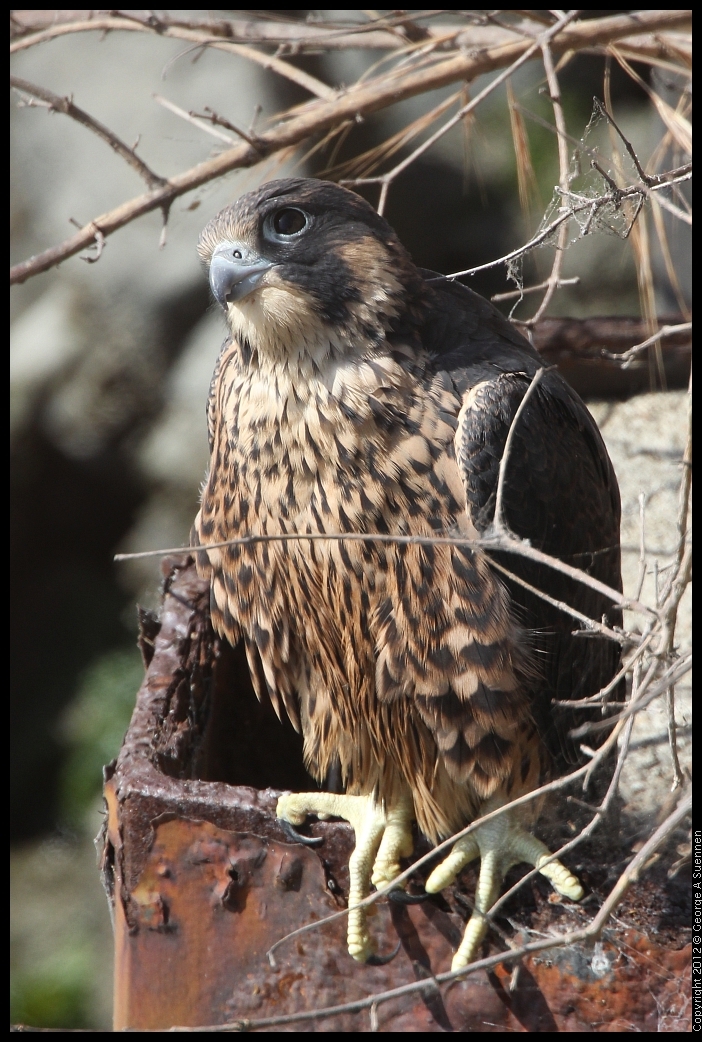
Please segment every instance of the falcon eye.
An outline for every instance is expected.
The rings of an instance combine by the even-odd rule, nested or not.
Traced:
[[[302,231],[307,224],[307,216],[300,210],[292,208],[285,208],[276,212],[273,217],[272,224],[275,233],[282,236],[292,236]]]

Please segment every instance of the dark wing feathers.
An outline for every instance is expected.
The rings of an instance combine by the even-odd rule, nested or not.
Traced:
[[[617,482],[599,432],[585,407],[557,373],[549,372],[535,390],[515,429],[505,475],[504,510],[509,528],[540,550],[583,570],[616,589],[621,589],[619,532],[620,508]],[[515,582],[505,579],[517,619],[529,629],[538,675],[532,687],[530,700],[537,726],[552,755],[562,763],[577,759],[577,751],[566,735],[569,729],[587,718],[582,710],[576,715],[553,706],[553,701],[580,699],[598,692],[615,674],[620,654],[618,645],[605,637],[572,635],[579,623]],[[456,437],[456,459],[466,492],[469,513],[480,532],[493,521],[498,475],[508,433],[532,377],[525,372],[501,372],[474,385],[466,396]],[[584,585],[517,554],[491,553],[496,561],[533,586],[598,621],[605,615],[611,625],[621,624],[621,614],[607,599]],[[501,368],[501,351],[495,350],[494,359]]]
[[[435,574],[430,590],[455,607],[449,625],[439,626],[441,610],[432,609],[430,634],[424,611],[415,618],[398,610],[404,600],[402,588],[391,593],[388,611],[394,622],[381,628],[377,695],[386,702],[401,692],[408,695],[432,735],[450,778],[471,784],[483,798],[498,784],[524,783],[521,755],[527,750],[529,785],[538,784],[540,738],[559,767],[580,757],[567,732],[588,715],[556,708],[552,703],[594,695],[615,674],[620,647],[606,638],[573,636],[577,621],[494,570],[468,576],[459,553],[452,553],[450,571]],[[601,436],[583,404],[556,372],[547,372],[534,392],[515,429],[506,475],[504,508],[511,530],[546,553],[582,568],[614,588],[620,588],[618,487]],[[498,475],[507,437],[520,404],[542,362],[536,352],[488,302],[457,284],[433,282],[435,304],[424,324],[423,343],[431,358],[422,377],[426,414],[421,428],[433,450],[429,427],[437,412],[431,389],[441,387],[446,408],[453,400],[454,460],[465,492],[467,513],[478,532],[485,532],[493,519]],[[605,612],[612,624],[621,620],[605,598],[579,583],[515,554],[492,554],[493,559],[536,588],[598,621]],[[486,643],[475,614],[488,593],[490,638]],[[440,465],[433,451],[425,481],[426,493],[437,486],[431,471]],[[506,586],[510,596],[510,623],[495,589]]]

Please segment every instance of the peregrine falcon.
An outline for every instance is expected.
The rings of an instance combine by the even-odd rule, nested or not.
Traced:
[[[568,736],[572,711],[560,704],[594,695],[614,677],[619,664],[619,645],[601,636],[574,634],[574,619],[494,568],[495,563],[591,618],[619,622],[616,609],[598,592],[518,555],[486,551],[475,544],[493,521],[499,467],[512,421],[541,363],[537,352],[489,302],[455,282],[416,267],[389,224],[354,192],[312,178],[271,181],[217,214],[202,232],[198,248],[229,329],[212,380],[207,411],[211,460],[192,534],[199,571],[210,580],[213,625],[231,643],[244,642],[254,686],[303,733],[305,766],[320,783],[336,768],[345,791],[283,794],[277,816],[295,826],[311,815],[342,817],[355,829],[356,845],[350,864],[348,950],[359,961],[379,961],[363,908],[354,907],[375,887],[391,883],[413,848],[413,823],[433,844],[556,775],[580,754]],[[619,496],[616,478],[597,427],[579,398],[553,369],[534,387],[513,432],[503,483],[503,511],[512,530],[533,545],[620,590]],[[485,931],[485,918],[511,865],[524,861],[540,869],[559,893],[578,900],[583,892],[579,882],[532,833],[537,811],[531,803],[493,818],[457,843],[426,881],[427,892],[441,891],[472,859],[482,859],[474,911],[453,964],[458,969],[473,960]],[[452,544],[304,539],[214,547],[239,536],[363,533],[386,536],[456,537]]]

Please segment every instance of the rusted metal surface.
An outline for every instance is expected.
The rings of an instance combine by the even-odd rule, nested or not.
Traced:
[[[207,590],[185,558],[165,563],[166,587],[160,625],[145,618],[141,644],[149,667],[120,756],[106,773],[105,793],[108,813],[102,868],[115,913],[115,1029],[163,1029],[176,1025],[193,1027],[300,1012],[351,1001],[447,970],[463,928],[465,900],[454,888],[424,905],[408,907],[380,903],[372,923],[383,953],[401,942],[398,958],[384,967],[356,965],[346,953],[344,918],[287,942],[276,951],[274,967],[265,956],[271,945],[289,932],[343,908],[353,833],[342,823],[314,823],[309,831],[325,840],[319,849],[291,844],[276,822],[275,805],[280,790],[311,787],[302,765],[300,739],[255,701],[243,654],[216,641],[209,624]],[[658,943],[642,932],[615,925],[597,947],[558,949],[525,961],[511,989],[511,969],[480,973],[440,991],[411,995],[382,1004],[376,1011],[379,1031],[575,1031],[686,1030],[689,1023],[689,948],[680,950],[675,931],[672,942]],[[587,913],[549,901],[547,889],[535,885],[523,891],[537,930],[568,929]],[[281,1030],[370,1031],[369,1013],[362,1011],[289,1026]]]

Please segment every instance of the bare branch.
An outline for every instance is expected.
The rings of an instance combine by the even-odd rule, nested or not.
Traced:
[[[621,363],[623,368],[627,368],[636,357],[642,352],[663,339],[692,330],[692,322],[688,322],[675,325],[665,325],[656,333],[649,337],[641,343],[620,354],[616,354],[603,350],[602,356]]]
[[[477,95],[464,106],[440,128],[409,155],[386,174],[372,178],[366,178],[343,182],[349,184],[369,184],[376,183],[382,186],[378,212],[383,213],[389,185],[406,169],[467,115],[482,101],[511,76],[518,68],[532,57],[540,47],[556,37],[576,17],[578,12],[574,11],[559,20],[555,25],[551,27],[504,71],[493,80]]]
[[[639,573],[637,578],[636,591],[636,599],[640,598],[642,592],[646,574],[647,566],[645,540],[645,513],[646,497],[644,492],[640,492],[639,497]]]
[[[661,195],[656,197],[656,202],[674,216],[678,219],[691,226],[692,226],[692,215],[678,207],[664,196]]]
[[[612,691],[634,666],[652,642],[654,633],[649,631],[642,639],[640,644],[608,684],[595,694],[586,698],[575,700],[552,700],[551,704],[572,709],[582,708],[591,709],[593,705],[607,704],[604,700],[606,695]]]
[[[691,811],[691,794],[682,795],[677,806],[631,860],[594,918],[587,926],[552,937],[523,945],[474,962],[459,970],[438,974],[433,977],[417,981],[346,1004],[277,1017],[240,1020],[224,1024],[201,1027],[194,1030],[215,1032],[253,1030],[321,1019],[342,1013],[356,1012],[405,995],[436,988],[436,984],[462,979],[477,972],[520,959],[530,954],[590,941],[597,938],[630,887],[647,867],[652,856],[678,827]]]
[[[519,405],[511,422],[500,462],[496,492],[495,507],[491,534],[502,535],[506,533],[512,534],[509,530],[504,517],[504,509],[503,504],[504,496],[505,476],[510,459],[514,436],[517,427],[529,400],[547,370],[541,367],[535,373]]]
[[[434,859],[437,855],[446,851],[457,841],[472,832],[480,826],[507,811],[522,806],[551,792],[563,789],[577,780],[584,777],[584,788],[594,771],[607,757],[614,747],[623,728],[627,726],[625,719],[615,722],[611,733],[592,757],[591,761],[567,775],[557,778],[515,799],[475,820],[454,835],[439,843],[400,874],[391,882],[368,896],[355,907],[366,907],[374,903],[404,882],[418,869]],[[324,924],[343,918],[349,913],[347,908],[320,920],[310,923],[291,932],[280,939],[270,948],[267,954],[271,966],[275,968],[274,952],[281,946],[294,938],[317,929]]]
[[[640,178],[645,184],[649,185],[656,182],[649,177],[644,170],[634,149],[631,143],[626,137],[604,104],[603,105],[596,97],[594,100],[596,110],[602,114],[617,133],[625,147],[638,173]]]
[[[11,284],[19,283],[52,267],[89,246],[95,237],[94,228],[98,227],[105,237],[144,214],[171,204],[177,198],[235,169],[250,167],[275,152],[298,145],[312,135],[325,132],[348,120],[354,121],[386,107],[421,93],[513,65],[531,47],[536,54],[537,47],[521,41],[478,52],[459,52],[424,68],[386,74],[358,84],[348,91],[336,93],[298,108],[272,130],[258,137],[259,149],[245,142],[170,179],[167,185],[131,200],[96,218],[68,240],[11,268]],[[588,20],[564,27],[554,41],[554,49],[575,51],[598,44],[605,44],[638,31],[645,32],[687,24],[689,12],[653,11]],[[132,31],[157,32],[153,28],[123,18],[117,27],[113,19],[83,22],[84,31],[117,28]],[[212,45],[240,53],[238,45],[222,43],[217,37]],[[188,42],[208,43],[206,36],[191,33]],[[256,51],[256,59],[270,63],[274,60]],[[16,42],[27,46],[29,37]],[[165,35],[174,35],[176,30],[167,29]]]
[[[620,54],[630,61],[642,62],[661,69],[673,75],[688,76],[692,65],[691,34],[675,33],[645,34],[620,41],[618,47]]]
[[[660,612],[662,623],[662,636],[658,653],[669,658],[673,655],[678,612],[681,599],[691,579],[692,559],[691,547],[686,545],[692,463],[692,446],[691,375],[688,393],[688,433],[683,461],[683,470],[680,486],[677,524],[678,538],[675,562],[676,568],[666,587]],[[684,784],[684,776],[680,765],[677,747],[677,726],[675,716],[675,694],[674,685],[672,681],[667,690],[667,716],[669,743],[673,767],[673,791]]]
[[[123,12],[98,12],[95,18],[76,20],[73,12],[51,12],[51,19],[42,19],[38,10],[32,22],[14,34],[11,54],[62,36],[76,32],[151,31],[173,36],[177,30],[185,30],[222,40],[287,48],[287,53],[297,54],[324,49],[346,49],[353,48],[393,50],[406,43],[406,37],[387,30],[393,23],[393,19],[381,19],[367,24],[319,26],[286,22],[235,19],[204,21],[175,19],[162,15],[152,21],[126,17]],[[604,36],[602,22],[612,22],[611,17],[587,21],[589,36],[588,47],[601,45],[613,38],[622,40],[638,54],[664,58],[686,53],[686,40],[659,36],[664,30],[687,29],[691,26],[691,11],[662,11],[658,10],[621,16],[616,37]],[[505,45],[524,35],[522,29],[530,24],[525,20],[521,26],[470,24],[429,26],[426,30],[428,39],[447,46],[487,49]],[[534,30],[545,24],[530,13]]]
[[[658,683],[648,691],[652,678],[641,685],[642,695],[635,706],[631,704],[616,717],[610,717],[605,720],[588,722],[570,732],[571,738],[580,738],[590,733],[598,731],[611,726],[613,722],[625,720],[664,693],[692,669],[692,653],[675,662],[666,672]],[[646,696],[642,697],[645,690]]]
[[[472,540],[460,537],[442,536],[409,536],[365,533],[330,533],[310,532],[306,533],[285,533],[245,536],[219,542],[205,544],[201,547],[178,547],[132,553],[116,554],[113,559],[117,561],[123,561],[165,556],[171,554],[196,553],[199,549],[208,550],[232,546],[253,545],[259,543],[299,541],[338,541],[392,543],[399,545],[456,545],[505,551],[518,554],[567,575],[576,581],[589,586],[623,609],[635,611],[650,616],[655,614],[654,610],[639,602],[634,601],[579,569],[573,567],[532,547],[529,543],[511,535],[500,535]]]
[[[536,285],[502,293],[495,294],[490,297],[491,302],[505,302],[511,300],[517,299],[542,290],[548,288],[551,283],[551,278],[550,278]],[[578,285],[581,281],[579,275],[565,279],[559,279],[556,288],[560,288],[573,285]]]
[[[493,261],[440,277],[451,280],[475,274],[499,265],[508,264],[522,256],[548,240],[563,223],[569,221],[579,213],[590,211],[593,215],[599,210],[611,204],[619,204],[622,199],[631,198],[645,199],[649,192],[657,191],[672,184],[680,183],[690,180],[692,175],[692,164],[685,164],[661,176],[667,177],[665,182],[649,187],[639,183],[598,196],[586,199],[570,207],[562,208],[563,212],[534,236],[524,245]],[[571,197],[578,198],[571,191]]]
[[[651,857],[682,822],[691,809],[691,794],[682,795],[676,808],[664,821],[634,857],[620,877],[588,929],[591,936],[598,936],[607,920],[617,906],[632,883],[636,882],[649,863]]]
[[[619,643],[625,644],[636,643],[636,639],[631,635],[616,631],[595,620],[590,618],[564,602],[551,597],[542,590],[534,586],[493,559],[489,562],[492,567],[506,577],[542,600],[582,623],[585,627],[585,632],[590,633],[597,632]]]
[[[171,29],[186,29],[233,42],[275,46],[284,54],[316,53],[320,51],[357,48],[384,50],[401,50],[409,37],[394,27],[408,24],[406,15],[373,19],[366,23],[339,22],[319,24],[256,19],[185,19],[163,14],[140,20],[123,12],[96,12],[94,17],[78,21],[73,11],[51,11],[48,18],[39,11],[13,13],[11,54],[67,34],[86,31],[153,30],[165,34]],[[443,47],[487,49],[504,45],[530,32],[533,37],[548,21],[532,11],[519,23],[510,25],[498,24],[496,19],[485,19],[481,25],[473,19],[467,23],[420,27],[425,39]],[[665,12],[671,16],[664,24],[647,19],[638,26],[629,24],[625,44],[635,60],[649,59],[669,63],[674,58],[690,61],[689,39],[664,30],[689,27],[691,12]],[[431,19],[433,13],[412,16],[414,21]],[[640,12],[640,16],[655,12]]]
[[[551,855],[549,862],[560,859],[574,849],[592,834],[597,826],[608,811],[617,793],[622,770],[626,761],[634,720],[630,717],[623,731],[616,767],[604,798],[598,807],[592,807],[571,795],[566,798],[594,812],[593,818],[576,836]],[[485,919],[494,927],[494,917],[502,906],[524,885],[539,874],[540,869],[533,868],[529,871],[498,899],[485,914]],[[632,695],[632,702],[635,696],[635,690]]]
[[[70,32],[91,31],[120,31],[143,32],[186,41],[199,46],[206,46],[245,58],[295,83],[318,98],[332,98],[335,91],[314,77],[277,57],[266,54],[244,44],[226,42],[218,35],[156,20],[143,21],[132,16],[122,18],[104,18],[53,27],[33,37],[24,37],[10,46],[11,55],[32,45]]]
[[[688,154],[692,155],[692,129],[690,123],[681,113],[674,110],[640,77],[614,46],[610,46],[609,50],[615,57],[625,71],[648,95],[673,138],[682,150]]]
[[[407,18],[380,18],[367,23],[351,25],[337,22],[324,25],[257,19],[246,20],[235,19],[205,21],[178,19],[162,14],[155,22],[161,29],[176,28],[192,30],[233,42],[276,46],[281,54],[293,55],[359,48],[366,50],[397,50],[404,47],[408,38],[401,32],[393,31],[394,25],[400,25]],[[21,50],[68,33],[91,31],[113,31],[125,28],[120,22],[127,16],[117,11],[110,17],[100,17],[86,21],[76,21],[73,12],[56,12],[67,17],[46,21],[38,17],[14,35],[13,49]],[[472,46],[495,47],[514,40],[518,30],[493,26],[457,24],[425,27],[425,39],[447,46],[461,46],[469,34]],[[146,29],[157,27],[149,20],[133,19]]]
[[[220,116],[206,105],[204,114],[189,113],[192,116],[210,122],[216,126],[221,126],[230,130],[240,138],[247,142],[255,148],[259,148],[257,140],[253,135],[242,130],[226,119]]]
[[[156,102],[174,114],[214,137],[231,145],[236,143],[234,138],[216,129],[202,118],[199,118],[192,113],[186,111],[174,103],[158,94],[154,94],[153,97]]]
[[[680,764],[677,741],[677,723],[675,715],[675,688],[671,685],[666,690],[666,708],[667,720],[668,740],[673,769],[673,781],[671,791],[684,787],[685,777]]]
[[[10,86],[23,93],[39,99],[47,104],[50,110],[65,114],[89,129],[104,141],[134,169],[146,182],[151,190],[168,185],[167,180],[154,173],[136,154],[135,151],[124,143],[108,128],[73,103],[71,98],[57,95],[45,88],[33,84],[21,78],[10,75]]]
[[[682,471],[678,502],[678,512],[676,525],[678,536],[676,551],[676,574],[671,578],[670,582],[663,595],[663,600],[665,604],[671,594],[673,585],[680,572],[685,549],[689,517],[689,505],[692,477],[692,374],[690,374],[687,399],[687,438],[682,463]]]

